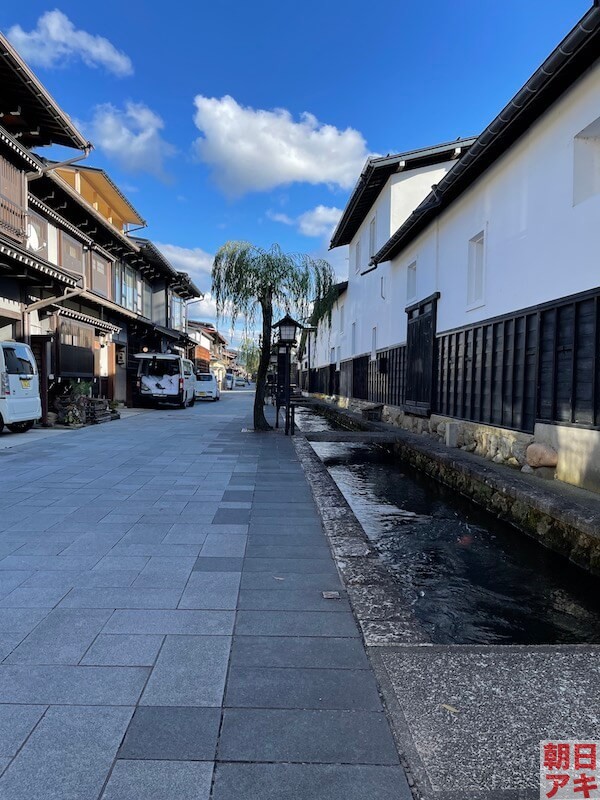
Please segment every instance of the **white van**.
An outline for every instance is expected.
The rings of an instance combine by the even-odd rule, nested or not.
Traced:
[[[218,401],[220,398],[220,393],[218,383],[216,377],[211,373],[196,373],[196,397],[202,399],[209,399],[213,401]]]
[[[0,433],[5,425],[13,432],[24,432],[30,429],[36,420],[40,418],[42,414],[37,366],[32,351],[28,345],[12,341],[0,341]]]
[[[144,404],[175,403],[182,408],[194,405],[196,380],[192,362],[176,354],[160,353],[139,353],[134,356],[139,361],[137,376],[137,387],[138,399]]]

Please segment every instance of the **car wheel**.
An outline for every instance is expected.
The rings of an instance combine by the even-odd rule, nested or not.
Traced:
[[[22,433],[26,432],[31,429],[34,423],[33,419],[28,421],[20,422],[6,425],[9,430],[14,433]]]
[[[189,403],[190,407],[193,407],[195,405],[196,399],[195,395],[193,395]]]

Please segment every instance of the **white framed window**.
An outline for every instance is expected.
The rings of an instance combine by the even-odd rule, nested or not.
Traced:
[[[344,311],[344,305],[341,305],[339,309],[339,327],[340,333],[343,333],[344,331],[345,316]]]
[[[330,363],[334,364],[333,363],[335,362],[335,349],[336,348],[332,347],[330,349]]]
[[[482,231],[469,241],[467,286],[467,308],[475,308],[484,304],[485,262],[485,233]]]
[[[411,300],[416,299],[417,293],[417,262],[415,261],[408,265],[407,272],[407,300]]]
[[[372,328],[371,356],[371,360],[376,360],[377,348],[377,326]]]
[[[374,256],[376,252],[376,217],[374,216],[371,220],[369,226],[369,253],[370,257]]]
[[[386,295],[386,281],[385,276],[382,275],[380,278],[380,294],[382,299],[385,299]]]
[[[359,239],[355,246],[355,273],[359,273],[361,269],[361,243]]]
[[[341,360],[341,347],[337,345],[337,349],[336,368],[338,370],[340,370]]]
[[[351,335],[351,354],[353,357],[356,353],[356,322],[352,322]]]

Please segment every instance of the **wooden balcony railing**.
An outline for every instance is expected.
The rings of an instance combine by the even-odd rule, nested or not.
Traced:
[[[0,233],[20,243],[24,243],[26,231],[26,210],[4,196],[0,193]]]

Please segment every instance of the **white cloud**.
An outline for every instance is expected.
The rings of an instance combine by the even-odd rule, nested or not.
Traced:
[[[335,207],[327,207],[319,204],[317,207],[304,213],[298,217],[298,226],[299,230],[303,235],[312,237],[329,236],[333,231],[343,213],[342,209]]]
[[[37,22],[37,27],[27,33],[17,24],[8,30],[7,36],[23,58],[31,64],[46,67],[54,67],[63,66],[71,60],[81,59],[88,67],[101,67],[120,77],[133,74],[133,67],[130,58],[118,49],[105,38],[77,29],[67,16],[57,9],[41,15]]]
[[[304,113],[297,122],[286,109],[267,110],[241,106],[230,96],[211,98],[199,95],[195,99],[195,122],[202,135],[195,143],[198,158],[212,167],[217,184],[229,195],[239,196],[250,191],[265,191],[281,185],[299,182],[336,185],[346,189],[353,186],[368,154],[365,141],[361,133],[351,128],[343,130],[320,122],[311,113]]]
[[[189,310],[190,318],[195,320],[215,323],[217,316],[217,312],[216,301],[210,292],[207,292],[202,300],[189,306]]]
[[[308,237],[330,237],[343,212],[342,209],[320,205],[313,209],[309,210],[294,218],[282,213],[269,210],[266,212],[266,216],[273,221],[291,226],[295,225],[301,234]]]
[[[143,103],[127,102],[124,109],[119,109],[109,103],[96,106],[92,120],[82,126],[94,143],[125,170],[132,172],[148,172],[163,180],[167,178],[163,162],[177,151],[174,146],[160,136],[164,125],[162,118]]]
[[[176,245],[156,242],[157,246],[173,266],[177,270],[187,272],[194,280],[204,278],[211,273],[213,260],[213,256],[200,248],[187,248]]]
[[[294,220],[286,214],[279,212],[275,212],[271,210],[266,211],[266,216],[271,220],[280,223],[288,225],[294,225]]]

